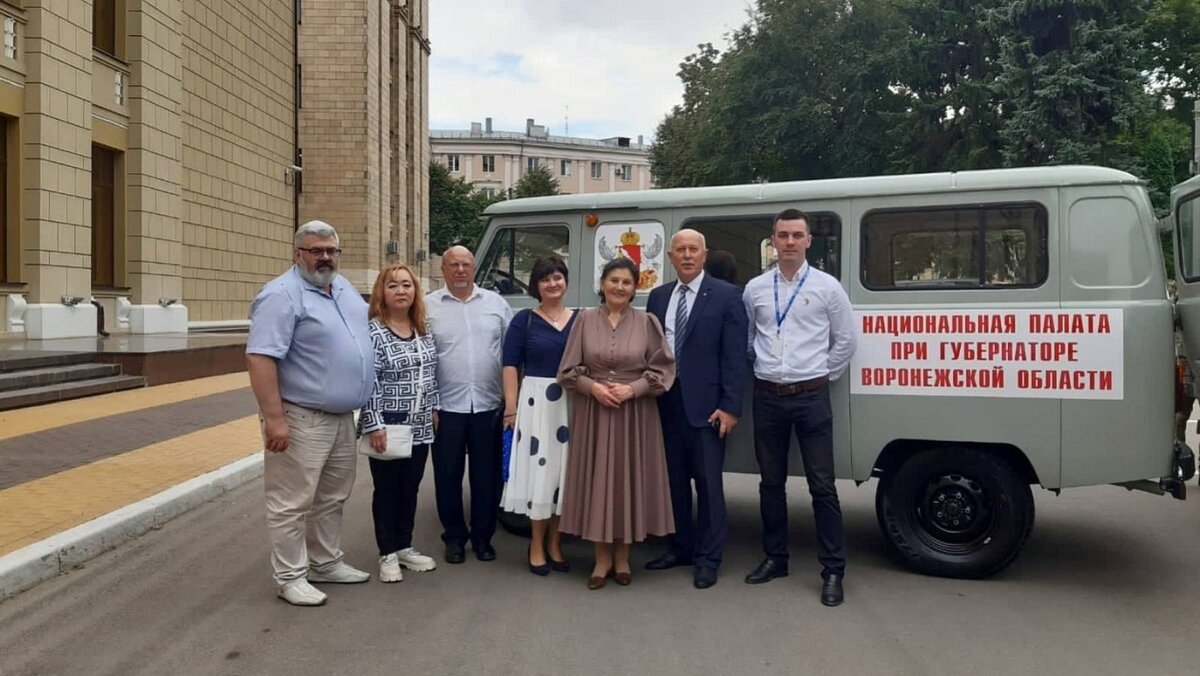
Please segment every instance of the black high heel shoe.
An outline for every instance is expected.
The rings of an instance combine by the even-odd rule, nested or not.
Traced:
[[[551,570],[551,563],[544,563],[540,565],[536,565],[528,561],[529,556],[531,553],[531,546],[527,551],[527,559],[529,570],[532,574],[540,576],[548,576]]]
[[[550,566],[555,572],[566,573],[570,571],[570,563],[566,560],[556,560],[548,556],[549,564]]]

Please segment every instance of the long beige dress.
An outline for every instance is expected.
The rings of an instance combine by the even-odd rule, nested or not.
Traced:
[[[615,330],[609,322],[607,308],[582,309],[569,336],[557,379],[572,394],[570,422],[571,453],[568,463],[560,530],[596,542],[638,542],[650,535],[665,535],[674,531],[674,526],[660,420],[655,399],[669,389],[674,381],[675,365],[658,319],[641,310],[626,307]],[[615,409],[603,406],[588,393],[596,381],[632,384],[636,396]]]

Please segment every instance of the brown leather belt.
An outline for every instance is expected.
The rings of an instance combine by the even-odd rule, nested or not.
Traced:
[[[780,384],[755,378],[754,391],[768,393],[778,396],[790,396],[805,392],[818,390],[826,386],[828,382],[828,376],[823,376],[793,383]]]

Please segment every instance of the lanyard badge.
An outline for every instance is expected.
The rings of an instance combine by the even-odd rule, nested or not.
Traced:
[[[771,354],[778,358],[783,355],[782,325],[790,311],[801,289],[804,285],[812,268],[807,267],[805,272],[792,292],[785,308],[781,312],[779,308],[779,280],[781,276],[777,268],[773,277],[774,297],[774,307],[777,330],[771,345]]]

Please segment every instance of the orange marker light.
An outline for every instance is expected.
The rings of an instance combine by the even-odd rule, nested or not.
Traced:
[[[599,220],[599,218],[597,213],[592,212],[585,215],[585,224],[589,227],[597,227]]]

